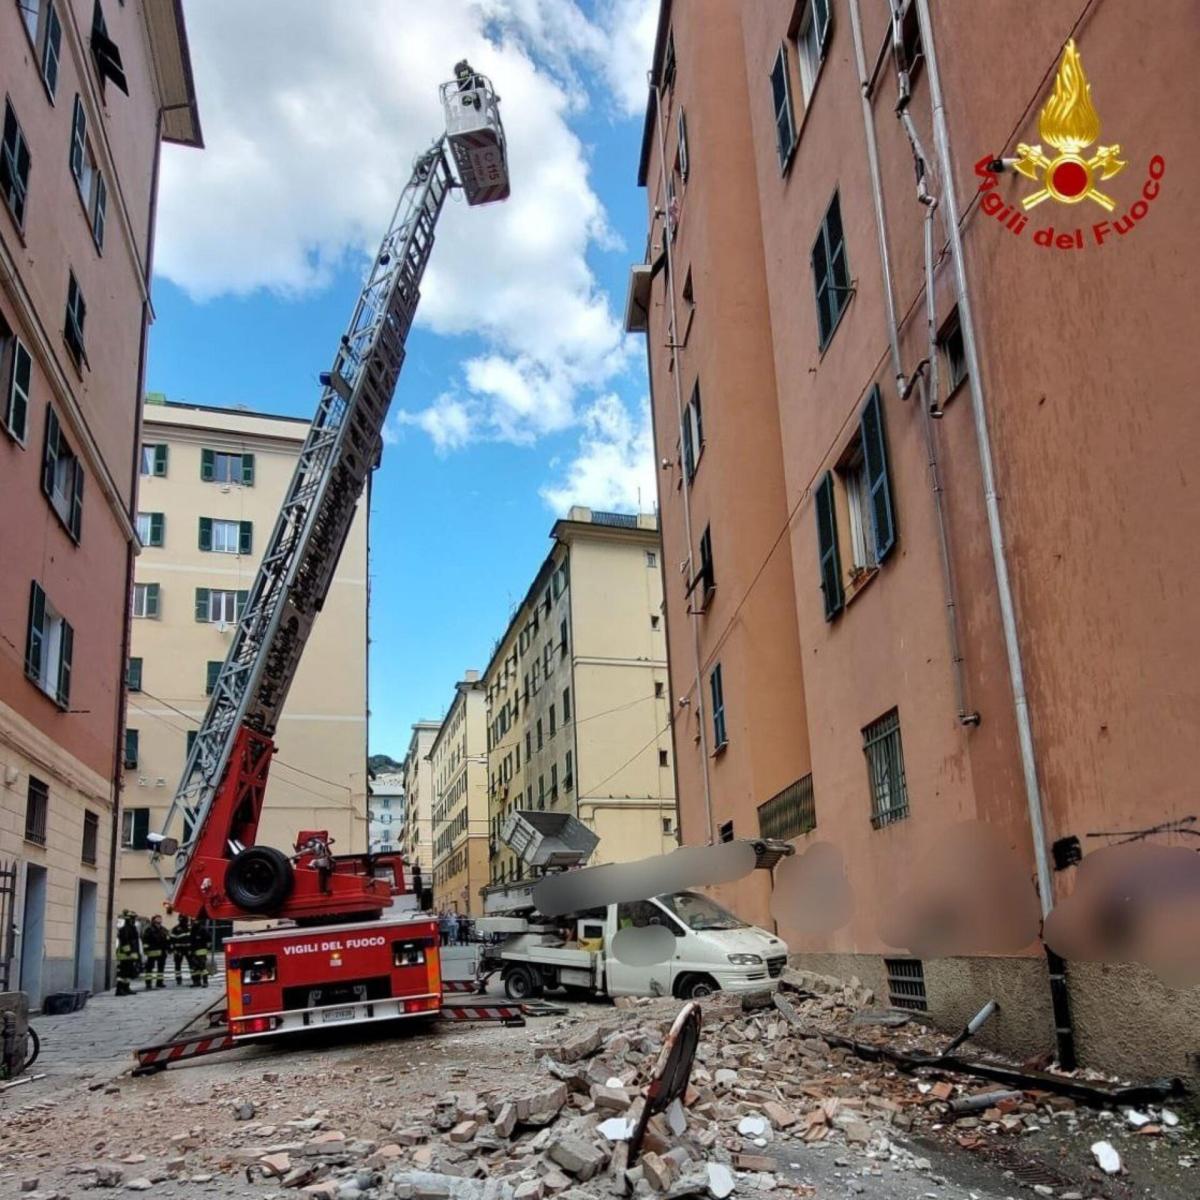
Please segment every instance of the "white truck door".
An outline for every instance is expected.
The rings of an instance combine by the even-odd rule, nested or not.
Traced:
[[[672,959],[648,966],[630,966],[619,961],[612,953],[613,938],[622,928],[641,927],[653,924],[669,924],[666,916],[653,902],[642,900],[610,905],[608,918],[609,934],[606,939],[605,952],[607,991],[610,996],[625,995],[648,996],[671,994]]]

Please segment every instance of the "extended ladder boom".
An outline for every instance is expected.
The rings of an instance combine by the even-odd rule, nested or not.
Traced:
[[[449,191],[457,185],[447,160],[445,134],[417,159],[328,373],[321,376],[323,391],[276,523],[185,766],[152,860],[170,889],[172,906],[181,912],[229,915],[222,887],[224,867],[254,842],[275,730],[313,624],[324,603],[365,482],[380,457],[383,427],[405,354],[405,344],[420,297],[420,285],[433,247],[436,225]],[[353,887],[344,887],[346,904],[380,908],[391,902],[387,889],[361,874]],[[503,137],[490,85],[482,76],[471,76],[472,87],[491,100],[485,114],[504,172],[503,196],[508,194]],[[165,877],[159,862],[173,852],[173,870]],[[328,873],[324,871],[320,893],[331,897]],[[339,911],[335,895],[327,910]]]

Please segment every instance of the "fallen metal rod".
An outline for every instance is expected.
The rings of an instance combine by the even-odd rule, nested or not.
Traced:
[[[949,1055],[977,1032],[995,1013],[998,1009],[998,1003],[992,998],[984,1006],[968,1023],[963,1029],[942,1051],[943,1056]]]
[[[957,1098],[950,1101],[949,1106],[951,1113],[957,1115],[986,1110],[1006,1101],[1022,1102],[1025,1097],[1023,1091],[1005,1090],[997,1090],[970,1096]]]
[[[1093,1106],[1120,1105],[1158,1102],[1185,1092],[1184,1083],[1178,1078],[1163,1078],[1146,1083],[1129,1085],[1100,1083],[1044,1072],[1020,1070],[993,1063],[961,1059],[951,1055],[927,1055],[911,1054],[888,1047],[861,1043],[840,1035],[814,1030],[814,1034],[830,1045],[849,1050],[866,1061],[887,1061],[905,1070],[939,1068],[973,1075],[1017,1088],[1039,1090],[1065,1095],[1079,1102]]]
[[[0,1092],[5,1092],[10,1089],[42,1079],[46,1077],[45,1073],[40,1073],[34,1075],[26,1076],[0,1085]]]

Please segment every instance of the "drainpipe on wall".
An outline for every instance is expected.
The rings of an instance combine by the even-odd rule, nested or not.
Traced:
[[[670,315],[669,349],[671,353],[673,382],[680,446],[683,444],[684,415],[680,379],[677,308],[675,299],[672,243],[674,232],[674,220],[668,207],[664,212],[663,236],[666,267],[665,286]],[[698,614],[692,611],[689,603],[695,672],[696,710],[700,740],[706,819],[706,844],[715,842],[709,767],[709,759],[703,694],[698,623]],[[662,114],[662,89],[657,81],[653,83],[656,123],[660,156],[660,182],[661,194],[666,205],[667,187],[665,141]],[[681,470],[685,533],[687,539],[689,574],[691,569],[693,546],[690,507],[690,485],[685,464],[681,463]],[[664,587],[667,576],[664,563]],[[672,697],[672,714],[676,701]],[[647,327],[647,339],[651,335]]]
[[[968,382],[983,482],[988,528],[1002,622],[1037,875],[1039,897],[1043,920],[1054,906],[1053,885],[1047,848],[1045,821],[1012,589],[1006,556],[977,342],[970,302],[954,183],[952,155],[928,0],[915,0],[921,39],[928,71],[934,134],[943,185],[944,220],[954,260],[956,295],[968,372]],[[1076,1059],[1064,962],[1046,947],[1059,1063],[1065,1070],[1075,1069]]]
[[[919,366],[911,377],[904,375],[900,352],[898,326],[886,229],[881,178],[858,0],[850,0],[850,12],[870,175],[879,254],[883,280],[891,363],[900,396],[905,399],[917,385],[931,490],[934,502],[950,657],[955,685],[958,722],[965,727],[979,725],[979,713],[968,708],[964,661],[961,650],[955,585],[938,454],[931,416],[930,392],[937,403],[937,357],[932,258],[932,219],[936,202],[929,196],[925,208],[927,319],[929,326],[927,363],[930,383],[927,390],[925,368]]]

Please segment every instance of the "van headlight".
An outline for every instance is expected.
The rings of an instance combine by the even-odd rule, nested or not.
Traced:
[[[727,956],[729,962],[734,965],[745,966],[762,965],[763,961],[761,956],[753,954],[744,954],[731,954]]]

